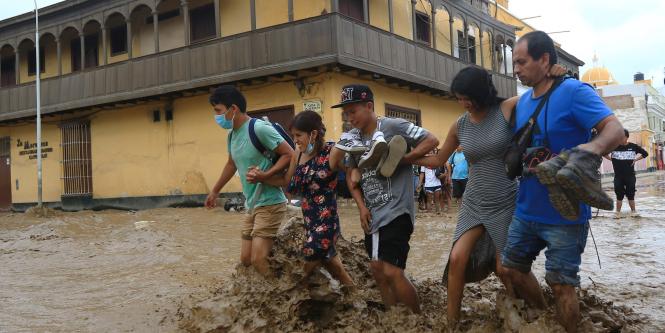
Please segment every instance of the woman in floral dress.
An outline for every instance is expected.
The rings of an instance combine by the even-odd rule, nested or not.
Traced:
[[[316,112],[308,111],[303,111],[294,118],[291,132],[297,147],[289,168],[286,174],[267,181],[272,185],[281,186],[288,185],[288,192],[302,197],[301,207],[304,219],[306,232],[306,238],[302,251],[305,261],[304,271],[306,280],[316,268],[322,265],[337,279],[345,286],[353,286],[353,281],[344,268],[338,255],[335,246],[340,233],[340,225],[337,210],[336,194],[337,180],[337,163],[330,164],[330,151],[334,144],[324,142],[325,128],[320,117]],[[259,170],[253,169],[248,176],[252,173],[259,173]]]

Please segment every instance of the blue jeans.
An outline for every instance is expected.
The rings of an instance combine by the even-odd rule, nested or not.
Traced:
[[[507,242],[502,254],[502,264],[506,267],[516,269],[524,273],[530,272],[532,263],[543,249],[547,248],[545,252],[546,260],[545,264],[546,272],[546,282],[551,285],[555,284],[570,285],[579,287],[580,283],[579,272],[579,267],[581,263],[581,255],[585,248],[589,227],[588,223],[578,224],[555,225],[526,221],[514,216],[508,232]]]

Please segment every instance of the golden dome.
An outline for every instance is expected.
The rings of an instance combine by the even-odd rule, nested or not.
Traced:
[[[593,61],[595,66],[585,72],[582,76],[581,80],[592,85],[596,87],[601,86],[618,84],[614,78],[611,72],[606,68],[602,66],[597,66],[598,59],[597,55],[594,55]]]
[[[601,86],[617,84],[611,72],[607,69],[603,67],[595,67],[586,71],[583,75],[581,79],[582,81],[590,84],[594,86]]]

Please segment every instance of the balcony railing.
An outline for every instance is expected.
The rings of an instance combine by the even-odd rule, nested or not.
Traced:
[[[210,86],[226,82],[255,78],[330,64],[339,64],[406,81],[437,90],[448,91],[453,77],[461,69],[470,64],[426,46],[354,20],[338,14],[330,14],[309,19],[289,23],[209,41],[74,73],[42,80],[42,112],[46,114],[63,111],[90,108],[94,106],[133,100],[185,90]],[[0,120],[29,117],[35,114],[35,82],[0,89]],[[494,83],[502,97],[512,96],[517,92],[514,78],[493,72]]]

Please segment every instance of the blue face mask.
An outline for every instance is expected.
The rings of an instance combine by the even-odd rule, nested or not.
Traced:
[[[220,115],[215,114],[215,120],[218,125],[224,129],[232,129],[233,127],[233,122],[235,115],[235,113],[231,120],[227,120],[225,117],[225,113]]]

